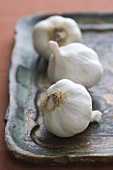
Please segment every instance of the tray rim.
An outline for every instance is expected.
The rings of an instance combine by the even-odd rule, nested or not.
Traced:
[[[76,15],[76,16],[81,17],[94,17],[94,16],[98,17],[102,17],[106,16],[107,17],[112,16],[113,18],[113,12],[82,12],[78,13],[80,12],[74,13],[74,12],[72,13],[63,13],[59,14],[55,13],[39,13],[29,14],[20,18],[16,23],[15,26],[15,33],[18,32],[18,28],[21,23],[25,20],[27,19],[28,20],[33,17],[45,17],[43,18],[48,17],[54,15],[61,15],[65,17],[70,16],[72,17]],[[85,24],[85,27],[84,24],[79,24],[81,30],[84,31],[104,31],[113,30],[113,24]]]

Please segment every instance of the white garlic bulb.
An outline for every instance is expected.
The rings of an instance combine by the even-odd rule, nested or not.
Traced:
[[[80,84],[86,87],[87,88],[89,88],[97,84],[101,78],[103,73],[103,68],[101,64],[95,51],[80,43],[75,43],[69,44],[65,46],[61,47],[58,46],[57,42],[51,41],[49,41],[50,47],[53,52],[53,53],[50,58],[49,62],[48,71],[48,77],[52,84],[62,79],[67,79],[71,80],[76,83]]]
[[[76,84],[70,80],[64,79],[62,80],[61,80],[49,87],[44,98],[41,101],[40,106],[39,108],[43,116],[44,123],[47,130],[57,136],[62,137],[70,137],[85,130],[88,126],[90,122],[95,121],[99,122],[102,114],[98,111],[92,111],[92,100],[89,93],[88,92],[82,85]]]
[[[72,42],[79,42],[81,39],[81,32],[77,23],[73,19],[69,18],[65,18],[61,16],[52,16],[42,21],[38,22],[35,26],[33,30],[33,40],[34,46],[37,52],[41,55],[47,59],[49,59],[51,52],[52,52],[49,46],[48,41],[53,40],[57,42],[58,42],[59,46],[62,46],[68,44]]]

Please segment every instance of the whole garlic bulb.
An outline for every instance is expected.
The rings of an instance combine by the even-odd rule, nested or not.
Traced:
[[[61,80],[49,87],[44,98],[41,101],[40,106],[39,108],[43,116],[44,123],[48,131],[60,137],[70,137],[85,130],[88,126],[90,122],[96,121],[99,122],[102,114],[98,111],[93,111],[92,113],[92,100],[89,93],[88,92],[82,85],[76,84],[70,80],[64,79],[62,80]]]
[[[61,16],[52,16],[42,21],[38,22],[35,26],[33,30],[33,40],[34,46],[37,52],[47,59],[49,59],[51,52],[52,52],[49,46],[48,41],[53,40],[57,42],[58,42],[59,46],[62,46],[68,44],[72,42],[79,42],[81,39],[81,32],[77,23],[73,19],[69,18],[65,18]]]
[[[53,53],[50,58],[49,62],[48,71],[47,70],[49,79],[52,83],[58,82],[56,81],[63,79],[67,79],[71,80],[76,83],[80,84],[86,87],[87,88],[89,88],[97,84],[101,78],[103,73],[103,69],[101,64],[95,51],[80,43],[75,43],[69,44],[65,46],[59,48],[57,42],[51,41],[49,41],[50,47],[53,52]]]

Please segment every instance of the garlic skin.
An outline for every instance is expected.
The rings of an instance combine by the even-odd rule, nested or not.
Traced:
[[[92,100],[90,95],[86,89],[82,85],[76,84],[70,80],[64,79],[62,80],[61,80],[49,87],[44,98],[41,101],[39,109],[43,116],[43,119],[45,126],[49,132],[57,136],[62,137],[70,137],[85,130],[88,126],[91,120],[92,121],[99,121],[101,117],[100,118],[101,112],[97,111],[92,112]],[[96,119],[98,116],[99,118],[98,120]]]
[[[79,42],[81,39],[82,35],[78,25],[73,19],[69,18],[65,18],[61,16],[59,16],[55,15],[57,16],[52,16],[44,20],[39,22],[34,26],[33,31],[33,43],[36,50],[41,56],[47,58],[45,59],[49,59],[50,56],[52,52],[49,46],[48,41],[52,40],[56,41],[59,45],[60,46],[62,46],[68,44],[72,42]]]
[[[97,84],[100,80],[103,74],[103,68],[95,51],[80,43],[72,43],[65,46],[61,47],[58,46],[57,42],[51,41],[49,41],[50,47],[53,52],[53,53],[50,58],[47,72],[49,80],[53,83],[57,82],[59,80],[64,79],[68,79],[74,82],[82,85],[86,87],[87,88],[89,88]]]

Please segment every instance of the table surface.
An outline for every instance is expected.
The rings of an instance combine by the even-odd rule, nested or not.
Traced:
[[[36,13],[55,13],[59,14],[63,12],[113,12],[113,0],[78,0],[80,1],[72,0],[30,0],[26,1],[20,0],[0,0],[0,54],[0,115],[1,113],[0,122],[0,136],[1,134],[0,141],[0,170],[9,170],[7,169],[16,170],[21,170],[25,169],[36,170],[34,169],[41,170],[56,169],[64,170],[68,169],[69,170],[92,170],[96,169],[101,170],[113,170],[113,166],[104,166],[104,167],[97,165],[99,166],[80,166],[82,165],[75,167],[48,167],[40,167],[23,163],[16,159],[7,151],[4,140],[4,134],[5,124],[3,120],[4,115],[8,105],[9,100],[8,91],[8,74],[10,66],[11,59],[11,55],[14,44],[14,27],[18,19],[25,15]]]

